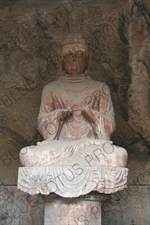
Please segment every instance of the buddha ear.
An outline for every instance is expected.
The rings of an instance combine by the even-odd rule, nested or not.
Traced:
[[[59,58],[62,65],[63,56],[62,53],[61,53]]]
[[[86,70],[89,66],[90,56],[90,53],[87,53],[87,61]]]
[[[60,56],[59,59],[60,57],[60,62],[62,67],[62,71],[64,71],[63,62],[63,57],[62,52]]]

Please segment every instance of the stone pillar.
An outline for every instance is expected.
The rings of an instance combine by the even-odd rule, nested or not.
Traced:
[[[77,198],[63,198],[55,194],[51,194],[47,197],[45,199],[45,210],[44,221],[44,225],[101,225],[102,223],[101,203],[106,200],[109,196],[110,195],[95,193],[94,192]]]

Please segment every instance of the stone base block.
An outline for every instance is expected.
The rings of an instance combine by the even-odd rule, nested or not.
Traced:
[[[49,201],[46,201],[45,206],[45,208],[44,225],[100,225],[102,224],[101,219],[102,219],[101,212],[101,201],[105,199],[108,195],[100,195],[100,197],[87,195],[82,197],[71,199],[67,199],[59,197],[54,199],[54,198],[49,197]]]

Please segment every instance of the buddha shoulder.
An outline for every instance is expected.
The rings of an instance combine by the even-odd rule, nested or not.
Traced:
[[[44,93],[51,92],[57,92],[55,91],[60,89],[60,85],[58,81],[57,80],[52,82],[51,82],[44,86],[43,91]]]
[[[106,93],[109,92],[109,88],[107,84],[103,82],[99,81],[98,81],[91,79],[91,84],[95,90],[99,90],[105,93],[106,91]]]

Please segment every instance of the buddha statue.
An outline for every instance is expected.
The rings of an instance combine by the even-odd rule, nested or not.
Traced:
[[[46,85],[43,90],[39,115],[38,118],[38,130],[44,139],[42,142],[38,142],[36,146],[32,146],[24,147],[20,152],[20,161],[24,167],[20,168],[18,183],[18,188],[31,194],[40,193],[47,193],[54,192],[64,197],[76,197],[80,195],[88,193],[94,189],[102,193],[111,193],[122,189],[126,186],[128,169],[125,168],[127,161],[127,153],[125,149],[114,145],[110,139],[112,133],[115,129],[115,116],[109,89],[106,84],[92,79],[88,76],[84,75],[89,63],[89,56],[88,47],[81,34],[71,34],[67,36],[62,45],[61,59],[62,69],[66,73],[57,80]],[[40,183],[38,189],[34,190],[33,180],[39,180],[40,176],[40,180],[45,179],[46,186]],[[57,187],[57,191],[51,187],[52,181]]]

